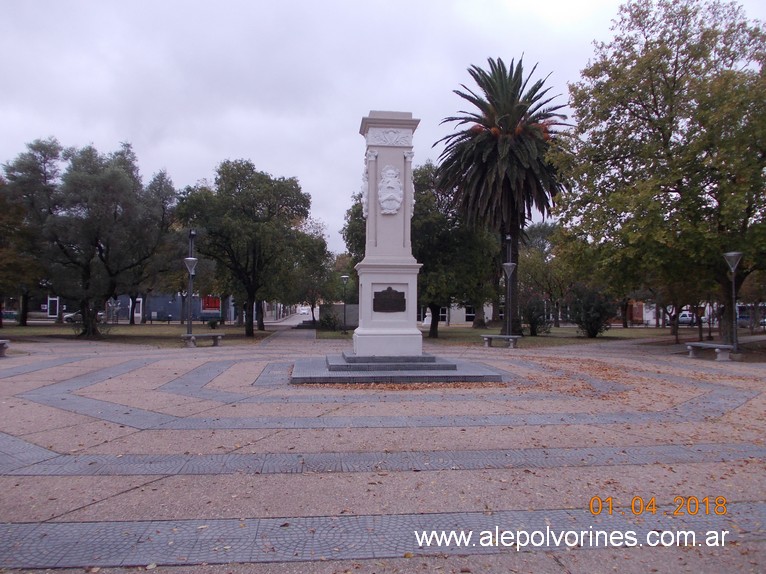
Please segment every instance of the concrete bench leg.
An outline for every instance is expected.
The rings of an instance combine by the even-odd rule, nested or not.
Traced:
[[[729,349],[720,349],[716,348],[715,350],[716,354],[716,361],[730,361],[730,353]]]
[[[190,337],[185,340],[187,348],[191,348],[196,347],[196,338],[194,337]]]
[[[213,346],[217,347],[218,346],[219,346],[220,337],[213,337]]]
[[[484,339],[484,346],[487,347],[491,347],[491,339]]]
[[[699,350],[695,347],[688,346],[687,348],[689,352],[689,357],[692,358],[697,358],[699,355]]]
[[[0,357],[5,357],[6,355],[7,344],[0,344]]]

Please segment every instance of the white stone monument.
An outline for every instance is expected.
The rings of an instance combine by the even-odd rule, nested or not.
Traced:
[[[422,352],[423,342],[421,333],[417,326],[417,276],[421,267],[412,255],[410,233],[414,204],[414,189],[412,179],[412,138],[419,121],[410,113],[371,111],[368,117],[362,119],[360,133],[365,137],[367,146],[362,192],[366,232],[365,258],[356,267],[359,277],[359,325],[353,336],[354,352],[295,360],[290,379],[294,384],[330,383],[501,382],[503,373],[484,365],[448,360]]]
[[[412,146],[413,134],[420,121],[407,112],[372,111],[361,122],[360,133],[366,138],[366,150],[362,189],[363,213],[366,220],[366,237],[365,258],[356,267],[359,277],[359,325],[353,334],[354,354],[358,357],[398,357],[422,355],[422,335],[417,326],[417,276],[421,266],[412,255],[410,231],[414,205],[414,188],[412,180]]]

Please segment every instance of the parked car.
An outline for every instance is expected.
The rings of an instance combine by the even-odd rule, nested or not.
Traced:
[[[66,314],[63,317],[64,322],[71,323],[75,323],[82,322],[82,315],[81,311],[77,311],[77,312]],[[105,312],[98,312],[97,317],[97,322],[105,322]]]
[[[683,311],[679,314],[678,321],[678,325],[687,325],[691,326],[696,324],[697,320],[697,316],[693,312],[687,311]]]

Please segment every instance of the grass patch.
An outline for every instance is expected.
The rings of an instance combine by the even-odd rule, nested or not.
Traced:
[[[575,344],[584,344],[631,339],[638,339],[664,337],[670,337],[670,330],[638,327],[631,328],[613,327],[604,334],[595,338],[588,338],[581,334],[573,327],[552,328],[550,333],[534,337],[526,336],[518,341],[518,348],[538,348],[551,347]],[[500,328],[474,329],[469,326],[439,326],[439,337],[435,339],[428,338],[428,329],[421,329],[424,339],[436,344],[453,345],[483,346],[482,334],[500,334]]]
[[[594,339],[590,339],[580,334],[575,327],[560,327],[551,329],[550,334],[540,335],[535,337],[527,336],[518,341],[518,348],[541,348],[575,344],[585,344],[628,339],[667,338],[671,343],[670,329],[663,329],[636,327],[629,328],[613,327],[604,334]],[[425,340],[438,345],[473,346],[483,346],[482,334],[500,334],[500,328],[477,329],[464,325],[439,325],[439,338],[433,339],[428,337],[428,328],[419,327]],[[341,331],[327,331],[317,330],[317,339],[338,340],[352,339],[353,331],[349,331],[347,335],[343,335]]]
[[[341,331],[333,331],[317,329],[316,334],[316,338],[324,340],[353,340],[353,330],[348,330],[346,334]]]
[[[185,346],[180,336],[186,333],[186,325],[157,323],[132,325],[126,324],[104,324],[100,326],[103,332],[100,341],[107,343],[114,343],[148,345],[163,348],[176,348]],[[32,343],[59,340],[81,341],[88,344],[89,340],[78,337],[76,325],[66,324],[34,324],[24,327],[6,324],[0,330],[0,337],[14,341]],[[245,337],[244,327],[230,325],[218,326],[214,331],[206,324],[195,324],[193,326],[193,333],[225,333],[222,345],[242,345],[255,344],[272,334],[272,331],[256,331],[253,338]]]

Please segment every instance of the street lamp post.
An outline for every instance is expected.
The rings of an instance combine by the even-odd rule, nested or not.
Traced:
[[[343,304],[344,314],[343,329],[342,333],[347,335],[347,322],[346,309],[347,305],[346,300],[346,286],[349,279],[349,275],[341,275],[341,279],[343,286]]]
[[[742,256],[742,252],[729,252],[724,254],[724,258],[728,265],[731,272],[732,294],[732,339],[733,353],[738,353],[738,333],[736,299],[736,270],[740,261]]]
[[[516,267],[516,263],[503,263],[502,266],[506,276],[506,284],[505,311],[504,315],[505,321],[505,327],[506,335],[511,335],[511,314],[510,310],[511,302],[511,277]]]
[[[183,259],[189,274],[187,297],[187,334],[192,335],[192,298],[194,274],[196,266],[198,260],[194,256],[194,239],[196,235],[196,231],[192,228],[189,233],[189,256]]]

